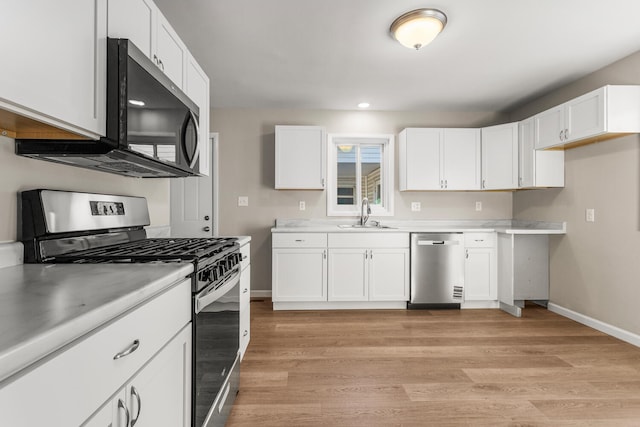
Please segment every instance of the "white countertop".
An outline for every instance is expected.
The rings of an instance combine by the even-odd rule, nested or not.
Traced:
[[[278,219],[275,226],[270,231],[274,233],[343,233],[348,232],[352,233],[373,232],[377,233],[404,232],[494,232],[513,234],[566,234],[566,222],[549,222],[502,220],[417,220],[379,220],[382,225],[389,228],[368,227],[364,228],[347,227],[357,222],[352,219],[320,219],[316,220]],[[378,220],[369,220],[374,222]]]
[[[0,268],[0,382],[4,379],[122,314],[175,284],[193,271],[192,263],[166,263],[166,264],[28,264]]]

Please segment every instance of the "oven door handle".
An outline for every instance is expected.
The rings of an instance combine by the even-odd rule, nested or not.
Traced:
[[[240,271],[238,271],[228,278],[226,280],[222,285],[217,288],[211,287],[205,289],[195,297],[195,313],[197,314],[202,311],[202,309],[218,299],[239,283],[240,279]]]

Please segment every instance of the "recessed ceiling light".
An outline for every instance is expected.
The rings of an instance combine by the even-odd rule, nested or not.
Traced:
[[[369,106],[371,105],[367,102],[362,102],[358,104],[358,108],[362,108],[363,109],[371,107]]]
[[[129,102],[129,103],[136,106],[141,106],[139,107],[145,106],[145,102],[139,100],[131,99],[127,101]]]

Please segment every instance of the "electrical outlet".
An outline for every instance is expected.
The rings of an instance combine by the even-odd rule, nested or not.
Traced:
[[[249,203],[248,196],[239,196],[238,199],[238,206],[240,206],[244,207],[249,205]]]
[[[305,211],[306,209],[306,205],[305,201],[299,201],[299,210],[301,211]]]
[[[422,211],[421,210],[421,203],[419,202],[412,202],[411,205],[411,211],[416,212]]]
[[[482,211],[482,203],[481,201],[477,201],[476,203],[475,201],[475,210],[478,211]]]
[[[595,209],[591,208],[587,208],[585,212],[585,218],[586,222],[595,222]]]

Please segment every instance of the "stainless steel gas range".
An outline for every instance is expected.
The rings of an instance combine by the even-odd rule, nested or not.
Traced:
[[[150,223],[146,199],[138,197],[46,190],[32,190],[21,193],[22,242],[25,248],[25,263],[148,263],[193,262],[192,289],[193,372],[192,383],[192,427],[224,426],[239,388],[239,290],[241,253],[235,238],[147,238],[144,227]]]

